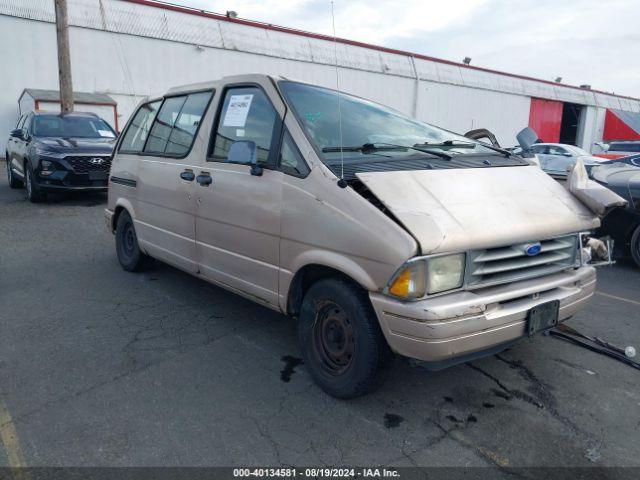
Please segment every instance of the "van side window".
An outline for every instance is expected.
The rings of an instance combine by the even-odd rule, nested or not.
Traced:
[[[217,123],[217,128],[211,160],[218,161],[227,161],[230,145],[236,141],[254,141],[257,147],[257,158],[260,163],[268,163],[276,121],[277,112],[264,92],[259,87],[238,87],[227,90],[224,101]]]
[[[186,96],[167,97],[164,101],[150,131],[148,139],[144,148],[144,152],[149,153],[164,153],[173,127],[186,100]]]
[[[125,133],[120,147],[120,151],[127,152],[138,152],[142,151],[151,127],[161,103],[161,99],[154,102],[142,105],[136,113]]]
[[[212,96],[212,91],[189,94],[175,123],[169,138],[165,153],[173,155],[183,155],[187,153],[191,147],[194,138],[206,109]]]
[[[310,171],[288,130],[285,130],[281,146],[279,158],[279,167],[282,172],[289,175],[300,177],[306,177]]]

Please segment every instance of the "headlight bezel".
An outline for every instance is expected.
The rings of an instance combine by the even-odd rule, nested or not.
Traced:
[[[466,276],[467,262],[467,252],[463,252],[451,253],[449,252],[430,255],[414,257],[406,261],[401,267],[396,270],[387,284],[383,292],[391,297],[406,301],[417,301],[425,298],[429,298],[462,290],[464,289]],[[461,267],[458,273],[459,280],[454,287],[429,292],[430,275],[429,262],[448,257],[456,257],[461,258],[460,263]],[[395,283],[407,270],[415,267],[422,268],[424,289],[420,295],[402,296],[393,293]]]
[[[33,152],[38,158],[51,159],[63,159],[65,156],[65,154],[48,150],[40,146],[34,146]]]

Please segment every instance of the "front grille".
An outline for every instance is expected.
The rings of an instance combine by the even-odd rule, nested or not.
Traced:
[[[571,235],[540,241],[541,247],[540,253],[534,256],[526,256],[525,249],[529,243],[520,244],[471,252],[467,261],[466,286],[470,289],[511,282],[524,279],[538,277],[562,270],[576,265],[577,251],[579,247],[579,240],[577,235]]]
[[[75,173],[83,174],[93,172],[109,172],[111,161],[109,156],[79,156],[77,157],[66,157],[65,160],[67,160],[72,167]],[[95,162],[96,158],[102,160],[102,162]]]

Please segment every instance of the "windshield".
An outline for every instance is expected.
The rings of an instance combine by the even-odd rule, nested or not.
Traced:
[[[115,138],[115,134],[111,127],[105,121],[98,117],[85,116],[69,116],[47,115],[42,115],[34,117],[33,135],[37,137],[85,138],[100,138],[111,139]]]
[[[340,95],[340,121],[338,111],[338,94],[334,90],[293,82],[285,81],[279,84],[287,101],[295,112],[306,134],[320,156],[325,160],[340,158],[340,150],[334,147],[357,147],[368,144],[415,146],[433,151],[441,151],[453,156],[469,154],[496,154],[495,151],[467,138],[412,119],[394,110],[373,102],[342,93]],[[415,149],[386,149],[378,154],[390,157],[421,155]],[[364,149],[360,151],[349,151],[349,158],[371,155],[371,149]],[[340,123],[342,127],[342,140],[339,128]]]

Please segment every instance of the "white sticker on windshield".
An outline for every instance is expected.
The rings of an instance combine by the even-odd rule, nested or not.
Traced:
[[[98,132],[102,138],[103,137],[113,138],[115,137],[114,133],[108,130],[98,130]]]
[[[229,103],[223,122],[223,126],[228,127],[238,127],[242,128],[245,127],[246,121],[254,94],[247,94],[245,95],[231,95]]]

